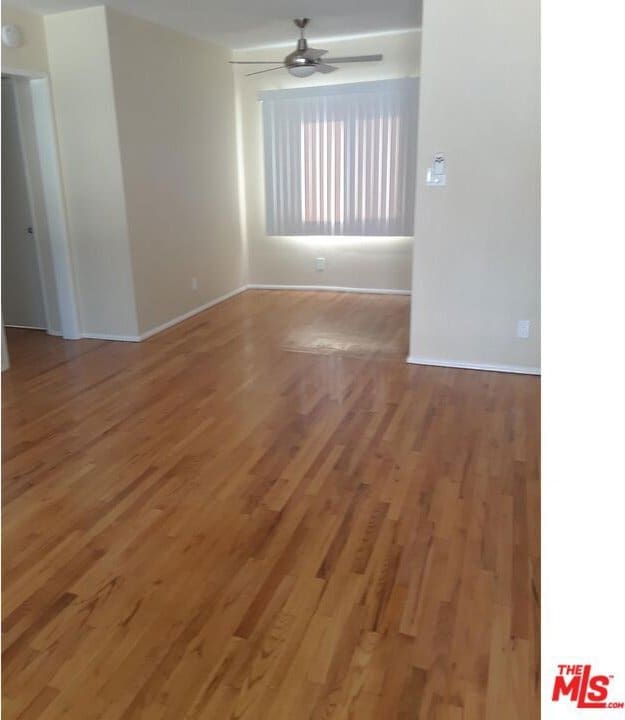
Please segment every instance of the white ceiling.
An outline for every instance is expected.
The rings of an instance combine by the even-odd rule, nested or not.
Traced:
[[[373,33],[419,27],[422,0],[313,0],[210,0],[108,0],[104,2],[96,0],[11,0],[12,5],[43,14],[53,13],[105,4],[111,7],[215,42],[231,48],[246,48],[294,41],[298,33],[291,21],[293,17],[304,16],[313,18],[306,33],[310,39]]]

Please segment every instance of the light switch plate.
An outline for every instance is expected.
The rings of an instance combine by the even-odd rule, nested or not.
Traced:
[[[426,176],[426,185],[431,186],[446,186],[446,174],[435,174],[433,168],[428,168]]]

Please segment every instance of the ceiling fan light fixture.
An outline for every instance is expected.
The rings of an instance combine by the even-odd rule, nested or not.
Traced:
[[[300,37],[295,50],[287,55],[283,60],[270,61],[250,60],[252,61],[232,60],[228,61],[233,64],[254,64],[267,65],[272,64],[277,66],[246,74],[249,77],[286,68],[292,76],[300,78],[308,77],[317,72],[326,74],[338,70],[335,64],[344,63],[381,61],[383,57],[381,54],[331,58],[324,57],[328,51],[324,49],[310,48],[304,35],[304,29],[310,20],[302,17],[294,20],[295,25],[300,29]]]
[[[294,76],[302,78],[303,77],[307,77],[311,75],[315,72],[315,67],[312,65],[303,64],[292,66],[287,68],[289,73]]]

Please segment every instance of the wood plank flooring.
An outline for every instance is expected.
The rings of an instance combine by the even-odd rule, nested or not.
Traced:
[[[539,380],[534,377],[407,365],[408,297],[250,290],[140,344],[87,341],[67,342],[32,331],[7,331],[13,368],[3,374],[3,717],[7,720],[348,720],[531,720],[538,718],[539,608]]]

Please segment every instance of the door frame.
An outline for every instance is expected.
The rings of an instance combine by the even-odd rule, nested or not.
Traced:
[[[1,73],[25,84],[29,97],[28,108],[21,104],[15,81],[13,89],[16,101],[23,154],[40,274],[49,333],[61,335],[64,339],[77,339],[82,337],[70,243],[66,215],[65,201],[63,190],[49,77],[44,74],[3,67]],[[35,207],[33,188],[35,180],[32,176],[31,163],[35,163],[40,180],[43,200],[42,207]],[[33,142],[25,144],[23,133],[24,113],[29,113],[34,135]],[[58,303],[60,326],[59,330],[50,327],[50,307],[53,302]],[[46,252],[52,259],[52,266],[44,269],[51,276],[45,279],[41,243],[47,243]],[[49,285],[54,286],[56,298],[49,290]],[[41,223],[45,223],[47,232],[41,232]]]

